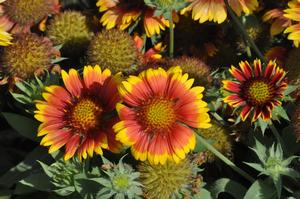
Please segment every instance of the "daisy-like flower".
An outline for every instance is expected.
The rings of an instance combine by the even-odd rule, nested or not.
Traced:
[[[154,16],[154,10],[151,8],[146,6],[143,0],[127,1],[129,0],[98,0],[97,4],[100,12],[105,12],[101,18],[100,21],[107,29],[111,29],[117,27],[122,30],[124,30],[134,23],[143,14],[143,20],[144,28],[148,37],[150,37],[156,34],[160,34],[160,30],[165,30],[166,27],[169,27],[169,21],[162,17]]]
[[[300,2],[296,0],[293,0],[288,3],[289,8],[284,10],[285,14],[284,16],[292,20],[297,22],[297,24],[292,25],[287,28],[284,32],[285,33],[289,33],[288,38],[288,39],[293,41],[295,46],[298,47],[300,42]]]
[[[185,158],[186,154],[190,151],[194,149],[196,140],[193,130],[188,127],[199,128],[209,128],[211,125],[206,102],[202,101],[204,87],[192,87],[194,79],[188,79],[188,74],[182,74],[182,69],[179,66],[170,68],[167,72],[163,68],[153,69],[148,69],[144,71],[138,76],[130,76],[127,80],[122,82],[122,86],[119,87],[119,91],[123,99],[123,104],[117,103],[117,110],[120,117],[121,121],[113,127],[117,134],[115,138],[127,146],[131,146],[131,152],[136,159],[143,161],[147,160],[152,164],[165,164],[168,159],[177,162]]]
[[[197,21],[198,19],[200,23],[203,23],[207,21],[211,21],[219,23],[219,24],[225,21],[227,17],[226,5],[224,0],[186,0],[191,3],[188,7],[184,8],[181,13],[183,14],[187,11],[192,11],[192,18]],[[249,14],[253,12],[254,10],[258,8],[258,1],[256,0],[228,0],[228,3],[238,16],[240,16],[242,12]]]
[[[271,61],[267,65],[265,70],[263,72],[262,66],[260,60],[255,60],[252,67],[247,61],[243,62],[243,61],[239,63],[240,69],[233,66],[232,65],[229,71],[236,80],[224,80],[223,82],[224,86],[222,87],[232,93],[224,98],[224,102],[235,108],[241,108],[240,114],[242,121],[246,120],[251,112],[253,112],[252,122],[255,122],[259,117],[266,121],[271,119],[274,106],[281,106],[281,101],[284,96],[283,93],[286,89],[288,85],[284,79],[285,77],[285,71],[277,66],[275,62]]]
[[[121,148],[121,144],[115,140],[115,136],[112,127],[119,120],[110,113],[115,109],[116,103],[120,100],[117,88],[117,77],[112,76],[110,70],[106,69],[103,72],[97,64],[95,67],[89,66],[84,67],[83,76],[83,80],[80,79],[78,72],[74,69],[70,69],[69,73],[62,70],[62,77],[65,87],[57,86],[48,86],[43,94],[44,101],[37,101],[36,104],[35,118],[42,123],[39,127],[38,132],[38,136],[44,136],[41,141],[41,145],[46,146],[50,146],[49,153],[55,152],[65,145],[65,152],[64,159],[67,160],[74,156],[76,152],[80,160],[83,158],[92,157],[94,153],[99,154],[103,153],[102,148],[107,149],[116,153]]]
[[[287,18],[284,14],[284,13],[283,9],[275,8],[277,9],[273,9],[265,13],[262,19],[263,19],[264,22],[271,21],[272,25],[271,23],[270,34],[273,36],[279,34],[284,31],[284,29],[290,26],[291,24],[291,19]]]

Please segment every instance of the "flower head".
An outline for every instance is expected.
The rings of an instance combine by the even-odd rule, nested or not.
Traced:
[[[222,87],[232,93],[224,98],[224,102],[235,108],[242,108],[240,115],[242,120],[245,121],[251,112],[252,110],[253,112],[252,122],[256,121],[260,117],[266,121],[271,119],[274,106],[280,106],[283,97],[283,93],[286,89],[288,85],[284,80],[285,75],[285,71],[277,66],[275,62],[271,61],[267,65],[265,70],[263,71],[260,60],[255,60],[252,67],[247,61],[243,62],[244,61],[240,62],[240,69],[233,66],[231,68],[229,71],[234,78],[234,81],[228,80],[224,80],[223,82],[224,86]]]
[[[41,162],[39,162],[41,165],[44,171],[48,176],[51,180],[51,182],[57,190],[63,189],[68,187],[69,188],[74,186],[75,177],[76,175],[81,173],[84,168],[82,163],[81,165],[80,162],[76,162],[75,160],[69,161],[64,161],[61,159],[50,165],[47,165]],[[76,190],[74,188],[71,192],[71,190],[69,189],[70,194]],[[59,195],[60,195],[60,191],[54,191]]]
[[[13,41],[13,45],[7,46],[9,47],[4,48],[1,57],[1,63],[2,69],[10,78],[15,79],[17,78],[22,79],[32,78],[35,74],[41,70],[48,69],[53,65],[52,61],[59,53],[53,46],[52,42],[48,38],[39,36],[35,34],[31,33],[24,33],[15,35]]]
[[[192,87],[193,79],[188,79],[188,74],[182,74],[181,67],[174,67],[166,71],[162,68],[154,69],[148,69],[144,71],[138,76],[130,76],[119,89],[119,91],[123,98],[124,104],[118,103],[117,108],[121,121],[113,127],[117,134],[116,138],[126,145],[131,146],[132,153],[135,158],[142,161],[148,160],[152,164],[165,164],[168,159],[177,162],[183,159],[189,151],[194,149],[196,140],[193,130],[189,126],[195,128],[210,128],[210,119],[208,113],[207,103],[202,100],[204,87]]]
[[[195,79],[195,83],[198,85],[202,85],[203,86],[208,84],[209,82],[210,71],[210,67],[207,65],[201,60],[194,57],[191,57],[183,56],[172,60],[171,61],[171,65],[174,66],[181,66],[183,72],[188,73],[191,77]]]
[[[8,18],[12,23],[21,28],[27,29],[31,27],[33,25],[39,22],[48,17],[48,15],[56,13],[59,11],[59,1],[57,0],[25,0],[27,1],[21,0],[8,0],[3,3],[4,17],[8,17]]]
[[[226,6],[224,0],[189,0],[187,1],[191,3],[189,6],[182,10],[182,13],[185,13],[187,11],[192,11],[192,18],[195,20],[199,20],[200,23],[203,23],[207,21],[211,21],[215,22],[220,23],[224,22],[226,20],[227,16]],[[228,3],[238,16],[240,16],[242,12],[249,14],[253,12],[254,10],[258,8],[258,1],[256,0],[229,0]]]
[[[112,166],[111,167],[110,169],[103,171],[107,174],[107,178],[104,178],[104,177],[96,179],[103,187],[101,191],[99,193],[99,198],[101,198],[105,195],[115,196],[119,196],[123,198],[139,198],[142,194],[141,184],[137,181],[140,175],[140,173],[135,171],[134,170],[131,166],[125,163],[123,163],[123,159],[122,157],[117,165],[113,164],[107,160],[105,161]]]
[[[81,54],[87,47],[89,43],[92,38],[93,34],[91,30],[88,25],[87,19],[84,15],[77,11],[66,11],[57,15],[56,15],[47,28],[47,36],[52,40],[55,45],[63,45],[62,52],[69,56],[77,56]]]
[[[203,129],[200,131],[199,132],[203,138],[207,139],[212,141],[212,145],[220,152],[224,155],[227,156],[231,156],[232,154],[232,146],[231,141],[229,136],[229,132],[222,126],[219,124],[215,122],[213,122],[212,125],[212,127],[208,129]],[[207,161],[211,162],[215,160],[215,156],[210,152],[209,151],[205,151],[205,156]]]
[[[271,21],[272,23],[270,30],[270,34],[273,36],[279,34],[284,31],[284,29],[291,25],[291,20],[284,15],[284,13],[283,9],[275,8],[277,9],[273,9],[265,13],[262,19],[263,19],[264,22]]]
[[[146,6],[143,0],[128,1],[126,0],[98,0],[97,4],[100,12],[105,12],[101,18],[100,21],[107,29],[111,29],[117,27],[122,30],[124,30],[134,23],[136,21],[143,15],[143,20],[144,28],[148,37],[150,37],[156,34],[160,34],[160,30],[165,30],[165,28],[169,26],[169,21],[162,17],[156,16],[154,14],[154,10]]]
[[[42,123],[38,130],[38,136],[44,136],[41,141],[41,145],[46,146],[50,146],[49,153],[55,152],[65,145],[65,154],[64,159],[67,160],[74,156],[77,152],[79,159],[92,157],[94,153],[102,154],[102,148],[117,152],[121,146],[115,139],[115,135],[111,127],[119,120],[110,113],[114,110],[116,104],[119,100],[119,96],[117,92],[117,80],[111,74],[110,70],[106,69],[102,71],[99,66],[85,66],[83,73],[83,80],[81,80],[76,70],[70,69],[69,74],[62,69],[62,77],[65,87],[57,86],[52,86],[46,87],[43,95],[44,101],[37,101],[36,104],[35,118]]]
[[[284,157],[284,154],[281,146],[280,143],[274,144],[270,147],[268,148],[257,140],[255,140],[255,147],[251,149],[255,152],[258,157],[260,161],[260,164],[256,163],[245,163],[256,170],[260,172],[260,174],[266,175],[270,177],[272,180],[274,184],[279,198],[281,197],[282,187],[282,176],[286,176],[294,179],[299,178],[300,178],[300,173],[292,168],[291,165],[292,161],[299,158],[298,156],[291,156],[287,158]]]
[[[104,67],[108,68],[114,72],[128,72],[134,69],[139,63],[138,49],[133,39],[129,34],[125,32],[120,30],[115,29],[113,30],[105,30],[100,33],[94,37],[90,44],[88,48],[87,56],[88,58],[88,62],[92,64],[99,64]]]
[[[177,164],[173,162],[168,162],[163,165],[152,165],[147,162],[141,163],[138,167],[139,172],[141,173],[140,178],[141,182],[144,187],[144,190],[147,197],[151,199],[157,198],[162,199],[168,199],[173,197],[177,194],[183,189],[188,187],[192,180],[193,176],[194,165],[187,159],[186,159]]]
[[[286,58],[285,67],[286,71],[288,71],[287,75],[286,75],[290,84],[295,85],[298,87],[294,93],[293,94],[294,97],[298,98],[300,95],[300,73],[299,66],[300,68],[300,63],[298,59],[298,56],[300,56],[300,48],[294,48],[288,52]]]

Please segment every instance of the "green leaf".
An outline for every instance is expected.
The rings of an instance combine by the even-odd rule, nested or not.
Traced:
[[[35,173],[37,174],[33,174],[20,181],[19,183],[23,184],[23,185],[31,187],[37,190],[44,191],[45,191],[49,192],[51,187],[51,183],[49,177],[43,173]]]
[[[211,193],[207,190],[203,188],[201,188],[199,193],[196,193],[198,194],[192,196],[192,199],[212,199],[212,197]]]
[[[100,184],[100,185],[108,187],[108,186],[111,187],[111,182],[108,180],[104,178],[94,178],[90,179],[92,180]]]
[[[21,103],[26,104],[30,104],[34,102],[28,97],[22,94],[15,93],[11,92],[11,94],[14,98],[16,100]]]
[[[39,124],[38,122],[30,118],[17,114],[13,113],[3,112],[2,114],[11,127],[15,130],[20,134],[25,137],[30,139],[34,141],[39,141],[39,140],[36,135],[37,135],[37,131]]]
[[[259,127],[261,129],[263,136],[265,132],[265,131],[267,128],[269,124],[269,123],[264,121],[264,120],[260,118],[256,121],[258,122],[255,122],[255,127]]]
[[[260,172],[263,172],[265,170],[261,165],[256,163],[252,163],[244,162],[246,164],[251,167]]]
[[[212,193],[212,198],[218,198],[219,194],[223,192],[225,192],[233,196],[234,198],[239,199],[243,197],[243,196],[246,192],[247,191],[245,187],[244,187],[240,184],[230,179],[226,178],[222,178],[214,182],[210,189],[211,195]]]
[[[94,196],[102,186],[101,186],[96,182],[92,180],[88,179],[87,178],[84,174],[79,174],[75,176],[74,175],[75,180],[74,182],[75,190],[85,199],[93,199],[94,197]]]
[[[7,189],[1,189],[0,192],[0,199],[10,199],[12,195],[12,191]]]
[[[288,168],[280,174],[287,176],[288,176],[294,179],[299,178],[300,178],[300,173],[297,171],[291,168]]]
[[[38,147],[28,154],[24,160],[14,167],[10,169],[10,170],[0,177],[0,184],[4,187],[10,188],[12,185],[21,180],[25,178],[31,174],[33,170],[37,169],[41,169],[37,161],[38,160],[45,162],[50,162],[51,157],[48,154],[46,149],[44,148]]]
[[[16,83],[17,88],[27,95],[30,96],[31,96],[32,90],[30,84],[29,84],[25,81],[20,82]]]
[[[300,86],[292,85],[288,85],[288,88],[284,91],[284,95],[288,95],[292,93],[298,89],[299,87]]]
[[[265,162],[267,158],[266,151],[267,153],[267,148],[256,139],[255,140],[255,148],[251,148],[256,154],[261,162],[264,163],[265,163]]]
[[[277,194],[275,189],[271,186],[269,185],[267,180],[263,181],[262,180],[258,180],[254,182],[248,190],[243,199],[270,199],[274,198]]]
[[[72,186],[68,186],[70,187],[66,187],[59,189],[53,190],[55,193],[61,196],[66,196],[70,195],[75,192],[75,188]]]
[[[59,57],[50,61],[52,62],[50,63],[55,64],[65,60],[70,59],[66,57]]]
[[[288,121],[290,121],[290,119],[285,110],[282,106],[275,106],[272,112],[273,117],[276,118],[277,118],[278,122],[280,118],[282,118]]]

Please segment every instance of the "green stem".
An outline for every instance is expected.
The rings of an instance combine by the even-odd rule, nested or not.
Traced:
[[[172,10],[170,16],[169,22],[170,20],[170,28],[169,32],[170,34],[169,49],[169,54],[170,58],[173,58],[174,54],[174,24],[172,14]]]
[[[270,128],[277,141],[277,143],[279,143],[284,150],[285,148],[285,146],[281,137],[279,133],[273,123],[270,125]]]
[[[254,50],[259,59],[263,62],[266,63],[266,60],[262,53],[261,53],[259,49],[255,43],[248,34],[242,24],[239,19],[234,12],[228,3],[228,0],[225,0],[225,3],[229,14],[238,27],[248,43],[249,43],[250,47]]]
[[[199,134],[197,130],[198,140],[199,142],[211,152],[217,157],[230,167],[235,171],[245,178],[246,179],[250,181],[250,182],[254,182],[255,180],[254,178],[249,175],[249,174],[242,170],[238,167],[230,160],[217,150],[208,142],[203,138]]]

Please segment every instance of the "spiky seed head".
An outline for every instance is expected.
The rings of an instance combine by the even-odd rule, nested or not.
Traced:
[[[213,122],[211,127],[208,129],[201,129],[200,133],[202,137],[208,140],[210,140],[212,141],[212,145],[220,152],[224,155],[227,156],[231,156],[232,154],[232,146],[229,133],[224,127],[219,124],[215,122]],[[206,159],[209,162],[211,162],[215,160],[215,157],[211,152],[207,151],[203,153],[205,153]]]
[[[11,21],[20,25],[23,26],[34,24],[40,21],[44,18],[48,16],[50,14],[54,13],[58,3],[57,0],[8,0],[2,3],[5,14],[9,17]]]
[[[114,72],[120,72],[118,71],[126,72],[130,72],[139,65],[139,61],[138,50],[136,46],[134,41],[129,34],[117,29],[111,30],[105,30],[100,33],[94,37],[89,46],[87,54],[89,64],[98,64],[104,68],[108,68]]]
[[[300,86],[300,69],[299,71],[300,65],[299,59],[300,53],[300,48],[293,48],[288,54],[287,59],[285,65],[287,72],[288,70],[287,76],[288,80],[292,83],[290,84],[295,84],[299,86]]]
[[[205,85],[209,84],[210,80],[209,78],[210,74],[210,67],[207,65],[201,60],[197,58],[193,57],[181,56],[183,57],[180,57],[170,61],[170,66],[180,66],[182,69],[184,73],[188,73],[190,77],[195,78],[195,84],[200,85]]]
[[[190,182],[191,184],[193,172],[193,165],[187,158],[178,163],[177,164],[173,162],[168,162],[163,165],[152,165],[147,162],[141,163],[138,167],[140,174],[140,181],[144,187],[144,191],[146,196],[151,199],[168,199],[178,192],[183,188],[187,187]]]
[[[41,37],[35,34],[31,33],[25,33],[19,34],[14,36],[13,44],[3,49],[3,52],[0,58],[0,62],[3,69],[10,77],[15,77],[23,79],[26,79],[34,76],[35,72],[42,69],[48,69],[52,65],[51,60],[56,56],[57,50],[53,47],[52,43],[49,39],[45,37]]]
[[[87,21],[87,17],[81,13],[77,11],[66,11],[57,15],[51,20],[49,25],[47,29],[47,35],[55,45],[63,45],[62,50],[63,56],[64,54],[68,57],[74,55],[75,56],[79,55],[85,51],[93,35],[93,34],[89,26]]]

